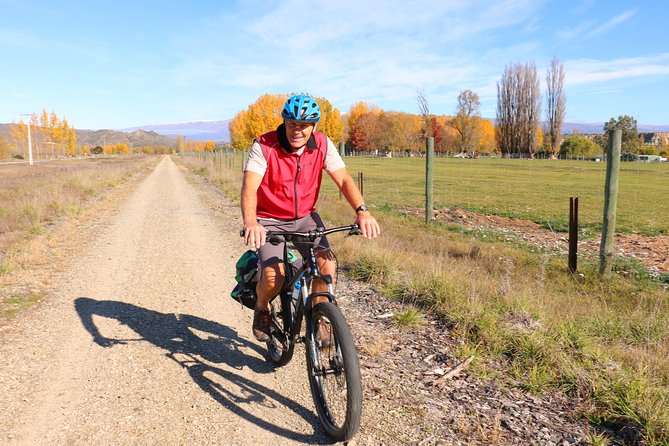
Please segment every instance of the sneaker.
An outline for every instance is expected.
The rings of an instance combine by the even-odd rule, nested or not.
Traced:
[[[253,333],[256,339],[261,342],[268,342],[270,338],[269,336],[270,332],[271,316],[269,310],[261,310],[255,307],[254,311],[254,315],[252,327]]]
[[[332,332],[331,325],[329,321],[324,319],[320,319],[317,329],[316,336],[316,341],[318,342],[321,349],[329,349],[332,344]]]

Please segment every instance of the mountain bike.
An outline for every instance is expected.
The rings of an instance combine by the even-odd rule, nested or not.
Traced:
[[[318,416],[327,434],[337,441],[348,441],[355,435],[360,425],[362,400],[361,378],[358,357],[350,329],[336,302],[332,277],[320,273],[314,251],[314,241],[328,234],[348,231],[348,235],[360,235],[360,230],[356,224],[347,226],[305,232],[285,231],[267,231],[267,242],[277,245],[283,243],[285,279],[280,294],[270,301],[271,324],[269,340],[267,344],[269,362],[278,367],[287,364],[292,358],[296,343],[304,343],[309,384]],[[297,236],[308,242],[309,252],[307,256],[294,262],[289,261],[289,244]],[[327,284],[327,292],[309,292],[313,279],[320,279]],[[318,297],[328,299],[313,306],[313,302]],[[305,333],[301,334],[303,318],[306,322]],[[325,339],[323,333],[317,334],[319,329],[330,335]],[[326,331],[322,327],[330,327]]]

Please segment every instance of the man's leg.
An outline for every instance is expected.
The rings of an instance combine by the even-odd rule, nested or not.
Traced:
[[[256,287],[257,299],[252,327],[255,338],[261,342],[265,342],[269,340],[271,318],[269,308],[270,300],[279,293],[284,279],[284,267],[283,263],[274,263],[262,268],[261,277]]]
[[[319,269],[322,275],[331,275],[333,287],[335,285],[336,265],[332,252],[329,250],[320,250],[316,253]],[[317,279],[313,281],[312,288],[312,292],[328,292],[327,284],[321,280]],[[314,299],[313,305],[327,301],[327,297],[318,297]]]
[[[265,342],[269,340],[269,336],[271,320],[269,306],[271,299],[279,293],[285,276],[283,260],[283,246],[267,243],[258,250],[259,258],[259,263],[261,270],[261,276],[256,287],[257,299],[256,306],[254,312],[253,329],[253,333],[258,341]],[[286,223],[261,219],[258,220],[268,231],[275,230],[289,230],[290,226],[286,227]]]
[[[283,263],[274,263],[262,268],[261,277],[256,287],[258,298],[256,305],[256,308],[267,310],[269,309],[269,302],[274,296],[278,295],[281,289],[285,275]]]
[[[316,254],[320,271],[322,275],[331,275],[333,288],[335,284],[336,263],[330,250],[321,250]],[[316,339],[319,343],[320,349],[328,349],[332,344],[332,331],[330,322],[322,319],[316,328]],[[328,292],[327,283],[321,280],[317,279],[312,282],[312,292]],[[328,302],[327,297],[320,296],[313,299],[313,307],[322,302]]]

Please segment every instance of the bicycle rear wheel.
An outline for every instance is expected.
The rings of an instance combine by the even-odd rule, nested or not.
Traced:
[[[320,420],[327,434],[337,441],[348,441],[358,432],[362,410],[362,396],[360,367],[353,339],[347,323],[339,308],[334,303],[326,302],[317,305],[312,309],[310,329],[308,327],[306,356],[309,382],[313,399]],[[330,324],[329,346],[323,347],[316,339],[316,332],[320,324]]]
[[[293,312],[288,297],[283,294],[274,298],[270,304],[271,321],[270,332],[270,338],[267,344],[270,362],[274,365],[278,367],[285,365],[292,359],[295,344],[290,334],[291,326],[293,319]]]

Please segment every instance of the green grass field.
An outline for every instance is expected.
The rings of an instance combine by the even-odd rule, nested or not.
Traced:
[[[569,197],[579,197],[579,222],[581,226],[599,230],[602,224],[606,163],[589,161],[437,158],[434,169],[434,208],[454,207],[477,212],[531,220],[553,229],[566,231],[569,214]],[[651,235],[669,232],[669,201],[665,198],[669,187],[669,163],[622,163],[620,172],[617,225],[616,232],[636,232]],[[356,178],[359,171],[364,173],[364,192],[367,202],[378,208],[391,209],[411,207],[425,209],[425,158],[386,158],[346,157],[348,171]],[[324,181],[324,192],[336,193],[331,181]]]

